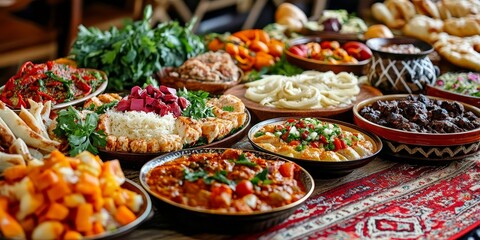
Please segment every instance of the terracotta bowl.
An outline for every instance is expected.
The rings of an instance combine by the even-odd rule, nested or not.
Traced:
[[[158,207],[165,216],[170,217],[172,222],[182,231],[194,231],[224,233],[249,233],[264,230],[280,223],[286,219],[310,197],[314,189],[314,181],[311,175],[305,169],[301,168],[300,178],[305,188],[305,196],[293,203],[266,211],[258,211],[250,213],[225,213],[213,210],[204,210],[177,203],[157,194],[151,190],[146,181],[149,172],[157,166],[165,164],[182,156],[200,153],[223,152],[226,148],[205,148],[201,149],[192,149],[182,150],[158,157],[148,162],[141,168],[139,177],[141,185],[150,193]],[[252,152],[257,156],[268,160],[289,161],[278,156],[252,150],[242,150],[245,152]]]
[[[292,157],[282,155],[265,149],[253,141],[253,136],[263,127],[270,124],[283,122],[289,119],[299,119],[304,117],[281,117],[263,121],[253,126],[249,131],[247,136],[249,141],[255,149],[280,156],[295,162],[306,169],[316,178],[330,178],[344,176],[372,161],[381,150],[383,146],[379,137],[354,125],[337,120],[322,118],[316,118],[325,122],[334,123],[340,126],[343,130],[360,133],[366,137],[375,146],[372,155],[353,160],[343,161],[326,161],[303,159]]]
[[[171,72],[175,70],[170,68],[165,70],[159,76],[161,84],[177,89],[181,89],[185,88],[188,90],[196,91],[201,90],[208,92],[212,94],[221,94],[228,89],[235,86],[241,82],[243,77],[243,71],[239,70],[239,77],[230,81],[224,82],[204,81],[196,79],[187,79],[179,77],[174,77],[169,75],[170,71]]]
[[[461,159],[476,153],[480,150],[480,128],[468,131],[457,133],[421,133],[395,129],[374,123],[366,119],[359,114],[362,108],[370,105],[379,100],[385,101],[405,99],[408,95],[406,94],[397,94],[395,95],[389,95],[381,96],[362,101],[353,107],[354,123],[360,127],[377,135],[382,139],[384,147],[384,153],[398,158],[407,159],[433,161],[447,161]],[[480,117],[480,109],[470,105],[462,103],[466,111],[470,111]],[[432,99],[446,100],[446,99],[435,97],[428,97]]]
[[[364,75],[366,68],[366,66],[371,59],[364,60],[359,62],[355,64],[344,63],[340,64],[333,64],[325,63],[321,61],[313,59],[304,58],[294,54],[287,49],[285,51],[285,55],[288,62],[301,68],[305,70],[316,70],[322,72],[332,71],[335,73],[346,72],[350,72],[356,75]],[[328,37],[314,36],[306,36],[294,39],[289,42],[289,46],[292,46],[300,44],[304,44],[310,42],[320,42],[324,40],[333,41],[333,40],[337,41],[341,44],[353,40],[348,38],[343,38],[333,39]]]

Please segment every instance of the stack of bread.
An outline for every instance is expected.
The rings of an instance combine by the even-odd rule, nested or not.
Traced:
[[[372,13],[375,18],[385,24],[390,28],[397,29],[401,29],[405,35],[417,38],[432,44],[438,53],[444,58],[456,65],[478,71],[480,71],[480,1],[476,0],[441,0],[435,2],[431,0],[387,0],[382,3],[376,3],[372,5]]]

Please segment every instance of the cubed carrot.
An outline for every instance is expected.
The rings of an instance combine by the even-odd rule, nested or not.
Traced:
[[[61,204],[57,203],[52,203],[48,209],[47,213],[45,215],[48,219],[55,220],[60,220],[60,221],[64,219],[68,216],[69,210],[67,207]]]
[[[17,181],[21,179],[27,175],[27,167],[24,165],[15,165],[4,170],[3,173],[5,180],[7,180],[9,182],[13,182]]]
[[[48,159],[54,162],[58,162],[67,160],[66,159],[66,156],[61,152],[58,150],[56,150],[51,152],[49,157]]]
[[[92,195],[91,195],[93,207],[95,212],[99,212],[103,207],[105,201],[104,200],[102,196],[101,192],[99,192]]]
[[[37,217],[40,216],[44,215],[47,211],[49,207],[49,204],[47,203],[40,205],[35,211],[34,213]]]
[[[53,171],[49,169],[43,171],[34,182],[38,190],[42,191],[45,189],[46,189],[59,181],[59,178],[57,174]]]
[[[0,229],[2,233],[3,237],[7,238],[8,239],[25,239],[25,233],[22,227],[19,222],[5,211],[4,210],[0,210]]]
[[[78,165],[82,162],[79,159],[71,157],[66,157],[66,158],[69,163],[71,168],[76,169],[77,169]]]
[[[114,201],[117,206],[125,205],[127,201],[126,197],[121,190],[116,190],[118,191],[115,191],[112,197]]]
[[[109,175],[113,176],[115,181],[120,185],[124,183],[125,179],[125,176],[121,168],[120,163],[118,160],[111,160],[105,162],[102,167],[102,176],[106,176]]]
[[[114,215],[114,217],[118,223],[119,222],[121,225],[125,225],[135,220],[136,219],[136,215],[129,209],[125,206],[123,205],[119,207],[118,207],[116,212]]]
[[[114,201],[113,198],[107,197],[109,198],[104,198],[104,207],[110,214],[114,214],[116,211],[116,206]]]
[[[61,199],[65,196],[71,193],[72,193],[72,191],[68,184],[63,181],[60,181],[56,183],[48,190],[47,191],[47,195],[50,201],[53,202],[57,201],[57,200]]]
[[[105,232],[105,230],[103,226],[100,222],[96,221],[93,224],[93,233],[96,234],[101,234],[101,233]]]
[[[80,176],[78,183],[77,183],[75,188],[76,192],[84,194],[94,194],[98,192],[100,192],[100,185],[98,177],[96,177],[87,172],[83,172]]]
[[[66,232],[63,238],[63,239],[72,240],[79,240],[83,238],[82,234],[79,234],[81,233],[74,231],[70,230]]]
[[[8,201],[9,201],[7,197],[3,196],[0,196],[0,209],[4,210],[5,211],[9,211],[7,210],[8,208]]]
[[[75,220],[75,222],[76,230],[80,232],[87,232],[92,230],[93,225],[91,219],[91,218],[93,214],[93,208],[92,204],[86,203],[78,206],[76,215]]]
[[[68,207],[70,208],[74,208],[79,206],[81,204],[87,203],[83,195],[79,193],[73,193],[75,194],[70,194],[64,197],[63,200],[63,204]]]
[[[103,175],[101,179],[101,185],[102,195],[105,197],[112,197],[115,191],[120,188],[120,186],[115,179],[115,177],[111,175],[107,174],[108,175]]]

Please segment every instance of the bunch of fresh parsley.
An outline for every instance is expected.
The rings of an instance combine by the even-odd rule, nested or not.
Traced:
[[[85,118],[82,117],[79,111],[70,106],[70,108],[59,111],[57,119],[57,125],[53,132],[59,137],[66,137],[70,147],[69,155],[75,156],[85,150],[95,154],[99,153],[97,148],[106,146],[106,134],[102,131],[96,131],[99,118],[98,114],[94,112],[90,112],[85,115]]]
[[[214,117],[214,115],[211,107],[207,106],[207,101],[209,98],[209,93],[204,91],[189,91],[184,89],[178,91],[177,94],[178,96],[183,97],[189,101],[190,103],[187,108],[183,110],[182,115],[186,117],[190,117],[194,119],[199,119],[209,117]]]
[[[71,53],[74,57],[79,67],[84,67],[98,69],[105,71],[109,78],[108,88],[119,91],[125,89],[130,88],[136,85],[142,86],[147,81],[152,81],[151,76],[158,72],[164,67],[170,66],[177,67],[182,64],[185,60],[204,52],[205,48],[201,37],[196,35],[192,31],[193,21],[185,27],[180,26],[178,22],[172,21],[157,25],[156,27],[151,27],[150,21],[152,14],[152,9],[149,4],[144,11],[144,16],[143,20],[133,22],[131,20],[126,22],[123,28],[119,29],[113,26],[109,31],[102,31],[94,27],[87,28],[82,25],[80,26],[77,38],[73,45]]]

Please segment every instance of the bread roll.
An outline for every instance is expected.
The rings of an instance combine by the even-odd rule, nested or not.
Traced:
[[[426,42],[433,43],[435,39],[437,34],[443,32],[443,21],[438,19],[434,19],[423,15],[417,15],[407,23],[402,29],[404,34],[408,36],[417,38],[422,40]]]
[[[449,34],[461,37],[469,36],[480,35],[480,16],[476,15],[477,16],[470,16],[462,18],[454,18],[448,19],[444,21],[444,28],[445,32],[449,33]]]
[[[390,28],[400,28],[405,25],[405,21],[402,19],[396,19],[390,11],[386,6],[385,4],[381,3],[374,3],[371,8],[373,17],[379,21],[385,24]]]
[[[364,38],[366,39],[377,38],[393,38],[394,36],[390,29],[386,26],[382,24],[378,24],[370,26],[364,34]]]
[[[438,19],[440,18],[440,14],[438,8],[436,4],[430,0],[413,0],[413,3],[417,12],[417,13],[428,16],[433,18]]]

